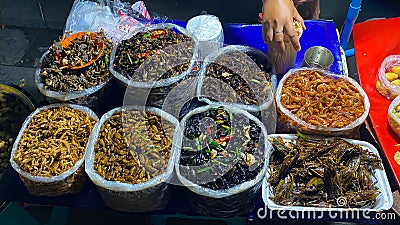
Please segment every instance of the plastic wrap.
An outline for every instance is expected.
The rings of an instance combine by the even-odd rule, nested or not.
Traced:
[[[49,60],[51,60],[50,50],[46,51],[41,57],[37,66],[35,73],[35,83],[39,90],[46,98],[51,103],[67,103],[83,105],[88,107],[94,109],[98,106],[102,99],[103,92],[107,87],[113,77],[107,68],[108,64],[107,64],[110,58],[111,46],[107,48],[108,52],[104,52],[103,55],[92,64],[84,68],[75,70],[65,68],[61,70],[58,75],[62,75],[63,79],[67,79],[68,74],[74,74],[75,78],[70,78],[78,82],[82,77],[81,75],[94,79],[92,74],[98,70],[104,70],[106,74],[101,73],[103,77],[96,77],[99,79],[103,79],[105,81],[94,86],[74,88],[76,90],[64,91],[57,91],[46,89],[45,84],[41,77],[42,69],[51,67]],[[68,84],[63,84],[61,80],[55,80],[54,81],[59,87]],[[90,83],[87,79],[86,83]],[[49,47],[53,48],[54,46]]]
[[[350,138],[354,138],[359,137],[359,128],[364,121],[367,117],[369,112],[370,104],[368,97],[360,85],[353,79],[349,77],[340,75],[333,74],[323,70],[318,69],[304,68],[299,68],[288,71],[279,83],[276,93],[276,101],[278,112],[278,119],[277,132],[284,133],[291,133],[299,131],[308,134],[315,134],[331,136],[340,136]],[[281,100],[281,95],[283,86],[285,82],[289,79],[291,75],[302,71],[315,71],[324,76],[336,79],[341,78],[353,85],[364,99],[363,106],[364,104],[364,111],[361,116],[349,124],[341,128],[331,127],[324,127],[311,124],[301,119],[296,116],[289,110],[282,105]],[[340,88],[336,90],[340,91]]]
[[[111,23],[114,19],[112,13],[110,9],[107,5],[106,1],[102,0],[93,1],[83,0],[75,0],[73,4],[67,19],[66,22],[64,31],[67,32],[72,32],[72,33],[80,31],[85,31],[89,30],[94,20],[102,18],[103,21],[106,17]],[[97,29],[93,31],[98,31]]]
[[[183,28],[173,24],[163,23],[146,26],[141,29],[132,32],[124,39],[129,39],[139,32],[153,31],[159,29],[170,29],[174,32],[183,34],[189,37],[192,41],[188,42],[184,42],[166,47],[159,50],[144,61],[140,65],[134,72],[129,74],[129,78],[116,70],[116,63],[115,61],[118,45],[115,45],[111,55],[110,70],[117,80],[122,91],[128,95],[125,101],[130,105],[142,105],[146,104],[160,106],[156,104],[163,100],[163,99],[173,87],[191,73],[197,59],[196,55],[197,53],[196,40],[194,36]],[[174,68],[187,64],[187,69],[180,73],[165,79],[162,77]],[[145,80],[142,79],[150,75],[154,76]],[[130,56],[129,57],[130,62],[134,63]],[[142,52],[139,54],[145,54],[148,52]]]
[[[94,128],[89,140],[86,150],[86,157],[85,170],[91,180],[98,188],[104,200],[109,207],[115,210],[131,212],[142,212],[160,210],[164,208],[168,202],[170,197],[171,187],[168,182],[172,178],[174,166],[177,159],[177,150],[179,146],[173,144],[167,166],[163,173],[142,183],[134,184],[125,183],[106,180],[94,170],[94,147],[99,135],[101,127],[114,113],[118,112],[144,110],[153,113],[170,122],[176,127],[174,137],[179,131],[178,127],[179,123],[175,118],[167,113],[157,108],[147,107],[125,106],[127,107],[122,107],[116,108],[104,114]]]
[[[197,90],[197,94],[200,100],[208,103],[217,102],[221,102],[246,110],[254,115],[263,122],[269,133],[275,133],[276,125],[276,108],[274,100],[274,91],[276,79],[275,75],[270,76],[266,73],[271,72],[271,65],[268,60],[266,55],[262,52],[256,49],[247,46],[235,45],[231,45],[220,49],[214,52],[207,57],[201,69]],[[217,64],[223,68],[227,68],[230,72],[237,75],[237,82],[232,78],[228,81],[228,77],[232,75],[225,72],[213,77],[209,76],[208,67],[213,64]],[[226,82],[234,82],[230,84]],[[245,96],[241,94],[247,93]]]
[[[390,55],[384,59],[378,71],[377,78],[376,88],[378,92],[386,98],[390,100],[391,100],[397,97],[396,96],[400,95],[400,77],[399,79],[400,74],[397,74],[390,70],[394,66],[400,66],[400,55]],[[398,78],[392,78],[394,79],[390,82],[386,76],[387,71],[388,72],[394,73],[394,75]],[[399,73],[398,70],[397,73]]]
[[[49,177],[34,176],[29,173],[24,171],[20,169],[19,165],[14,161],[14,156],[18,148],[19,142],[23,135],[27,127],[34,116],[41,112],[45,111],[49,109],[61,107],[69,107],[83,112],[88,114],[89,116],[97,121],[98,119],[97,115],[93,111],[86,107],[78,105],[68,104],[54,104],[38,108],[28,116],[24,122],[20,131],[14,143],[12,151],[10,160],[11,164],[15,171],[17,171],[20,177],[24,184],[27,188],[29,192],[36,195],[49,196],[54,196],[63,194],[79,192],[83,185],[86,179],[86,176],[84,172],[84,164],[85,152],[81,159],[76,162],[74,166],[61,174],[57,176]]]
[[[224,37],[222,25],[217,16],[212,15],[200,15],[190,19],[187,24],[186,27],[187,30],[195,35],[199,42],[199,57],[202,61],[209,54],[214,51],[222,47],[224,42]]]
[[[315,212],[319,211],[340,212],[359,211],[371,212],[389,210],[392,206],[393,202],[393,198],[391,190],[387,176],[384,170],[380,170],[376,169],[373,173],[371,171],[371,177],[374,182],[380,193],[376,198],[376,203],[370,208],[337,208],[315,207],[293,206],[286,206],[277,204],[269,198],[273,196],[272,188],[268,181],[268,179],[271,175],[269,170],[267,171],[266,176],[263,181],[262,194],[263,201],[267,205],[269,209],[274,210],[292,211],[301,212]],[[374,146],[367,142],[357,140],[349,139],[344,139],[350,143],[360,145],[362,149],[366,149],[370,152],[375,153],[379,158],[379,152]],[[268,138],[273,138],[282,137],[285,142],[290,141],[294,141],[298,138],[293,134],[273,134],[268,136]],[[272,154],[273,150],[268,153]]]
[[[220,217],[227,217],[247,215],[255,206],[257,197],[260,190],[261,181],[265,174],[267,168],[268,162],[267,152],[269,151],[270,145],[266,138],[267,133],[265,127],[258,119],[247,112],[241,109],[221,104],[213,104],[197,108],[189,112],[183,119],[180,124],[180,133],[174,137],[174,143],[181,145],[185,138],[184,131],[187,123],[189,119],[197,114],[222,106],[231,112],[236,122],[232,122],[232,126],[242,118],[246,118],[248,124],[251,119],[262,130],[259,139],[260,146],[259,144],[256,151],[259,153],[259,160],[263,160],[262,164],[256,164],[261,168],[258,174],[252,179],[238,184],[227,189],[222,189],[216,190],[204,187],[192,181],[193,179],[185,176],[182,172],[186,168],[178,163],[176,165],[176,171],[180,182],[190,190],[188,193],[188,198],[192,206],[197,213],[204,215]],[[203,183],[214,180],[211,170],[211,176],[207,178]],[[234,163],[231,166],[235,165],[236,160],[232,158],[232,162],[228,162],[229,164]],[[236,137],[231,137],[233,141]],[[198,176],[201,172],[197,171]],[[181,153],[179,153],[179,158],[181,157]],[[224,166],[222,163],[218,163]],[[236,154],[238,153],[236,149]]]
[[[398,96],[392,101],[388,109],[388,122],[392,130],[399,136],[400,136],[400,107],[398,107],[400,104],[400,97]]]

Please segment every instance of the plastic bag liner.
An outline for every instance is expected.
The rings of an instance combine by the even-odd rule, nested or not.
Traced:
[[[63,107],[68,107],[87,113],[91,117],[97,121],[98,121],[98,117],[93,111],[88,108],[84,106],[77,105],[71,104],[54,104],[38,108],[28,116],[24,122],[20,131],[14,143],[11,155],[10,161],[12,166],[18,173],[21,179],[28,190],[31,194],[45,196],[54,196],[58,195],[71,193],[75,193],[80,191],[86,179],[86,176],[84,172],[84,164],[85,152],[81,159],[77,161],[73,167],[68,170],[57,176],[50,177],[34,176],[29,173],[24,171],[20,169],[19,165],[14,161],[14,156],[18,148],[19,143],[27,127],[34,116],[41,112],[45,111],[49,109]]]
[[[359,133],[359,128],[366,119],[368,115],[370,107],[370,103],[368,97],[360,85],[353,79],[347,76],[334,74],[324,70],[312,68],[298,68],[289,70],[284,76],[279,83],[276,93],[276,102],[278,110],[278,132],[287,133],[292,133],[298,131],[308,134],[316,134],[330,136],[338,136],[350,138],[358,138],[360,134]],[[365,110],[363,114],[358,118],[351,123],[346,126],[339,128],[322,127],[310,124],[301,119],[296,116],[290,111],[283,106],[280,100],[283,85],[288,78],[293,74],[304,70],[315,71],[325,76],[330,77],[335,79],[340,78],[345,80],[355,86],[364,99],[364,106]]]
[[[60,92],[53,91],[45,89],[44,85],[40,77],[40,73],[43,63],[43,61],[47,55],[50,51],[48,49],[41,57],[39,63],[35,72],[35,83],[39,90],[46,98],[50,103],[67,103],[83,105],[88,107],[94,110],[99,104],[102,98],[103,93],[108,84],[110,84],[111,76],[103,83],[80,91]]]
[[[178,161],[175,168],[179,181],[190,190],[188,193],[188,199],[193,209],[198,213],[202,215],[221,217],[246,216],[255,208],[257,199],[261,190],[262,180],[267,170],[269,159],[270,144],[267,139],[267,132],[261,121],[249,113],[239,108],[220,103],[213,103],[213,104],[197,108],[188,113],[182,120],[180,124],[180,133],[174,137],[174,143],[181,146],[187,121],[193,116],[200,113],[208,111],[210,109],[222,106],[232,112],[234,119],[236,114],[243,116],[255,122],[261,129],[260,140],[265,139],[259,142],[261,146],[263,144],[264,151],[262,155],[264,159],[264,163],[260,172],[254,179],[237,185],[227,189],[219,190],[214,190],[200,186],[197,184],[192,182],[180,173],[180,165]]]
[[[388,70],[394,66],[400,66],[400,55],[390,55],[384,59],[378,71],[376,88],[379,93],[381,94],[386,98],[390,100],[394,99],[396,96],[400,95],[400,86],[392,83],[387,79],[386,75],[385,75]]]
[[[225,104],[234,106],[245,110],[254,115],[264,123],[268,133],[275,133],[276,125],[276,108],[274,100],[274,92],[277,77],[272,74],[270,78],[265,77],[265,73],[271,72],[272,68],[267,58],[266,54],[257,49],[246,46],[238,45],[230,45],[222,48],[212,53],[205,59],[200,72],[197,90],[197,95],[200,101],[204,101],[208,103],[217,102],[222,102]],[[219,73],[217,77],[213,77],[207,76],[207,72],[211,63],[219,64],[240,76],[240,84],[233,82],[233,77],[227,84],[226,78],[230,76],[225,72],[214,71],[214,73]],[[249,101],[250,95],[253,99],[251,103]],[[247,96],[239,95],[246,92]]]
[[[399,116],[394,113],[398,111],[399,110],[396,110],[398,105],[400,105],[400,96],[397,96],[391,103],[388,109],[388,122],[392,130],[400,137],[400,120]]]
[[[154,54],[139,66],[139,68],[128,78],[115,70],[114,66],[116,53],[118,46],[116,43],[111,54],[110,67],[110,71],[117,79],[117,81],[122,92],[129,93],[129,101],[126,105],[143,105],[142,100],[147,100],[148,105],[153,105],[158,107],[159,103],[178,82],[182,80],[190,74],[196,62],[198,44],[195,36],[186,30],[186,29],[174,24],[166,23],[161,23],[159,24],[154,24],[142,27],[141,29],[137,29],[127,35],[124,39],[128,39],[140,32],[144,32],[157,29],[171,29],[175,32],[184,34],[193,40],[193,43],[189,42],[182,42],[182,43],[163,48],[159,54]],[[172,68],[183,63],[189,63],[188,69],[175,76],[164,79],[143,81],[137,80],[137,77],[150,73],[154,73],[159,77]],[[175,55],[183,55],[186,57],[179,58]]]
[[[99,190],[106,204],[111,208],[118,211],[135,212],[143,212],[159,210],[163,209],[167,204],[170,198],[171,190],[172,186],[167,182],[172,178],[174,166],[177,159],[177,150],[180,146],[173,145],[171,151],[170,157],[165,172],[143,183],[135,184],[131,184],[106,180],[94,171],[94,155],[95,157],[94,147],[99,135],[101,127],[114,113],[118,112],[143,110],[151,112],[172,123],[176,128],[174,132],[174,137],[179,131],[179,123],[174,117],[160,109],[152,107],[128,106],[124,106],[122,107],[116,108],[104,114],[95,126],[89,140],[86,150],[86,157],[85,170],[89,177]]]

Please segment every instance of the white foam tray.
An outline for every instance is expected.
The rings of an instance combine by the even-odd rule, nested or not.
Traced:
[[[351,210],[372,211],[382,211],[387,210],[391,208],[393,204],[393,197],[387,176],[384,169],[382,170],[375,170],[375,178],[371,178],[377,181],[376,186],[379,189],[380,193],[377,197],[377,200],[374,206],[370,208],[334,208],[314,207],[292,206],[286,206],[277,204],[269,198],[273,195],[270,184],[267,181],[270,175],[269,169],[267,172],[266,176],[263,181],[262,190],[262,196],[263,200],[267,207],[273,210],[300,211],[347,211]],[[367,149],[372,152],[379,156],[379,152],[374,146],[367,142],[358,140],[350,139],[344,139],[354,144],[360,145],[362,148]],[[283,138],[284,141],[293,141],[297,139],[297,136],[294,134],[272,134],[268,135],[268,139],[275,138],[279,136]],[[273,148],[270,152],[270,155],[273,151]]]

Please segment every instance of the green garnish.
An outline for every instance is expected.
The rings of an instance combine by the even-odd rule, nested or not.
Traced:
[[[238,147],[236,147],[235,152],[238,157],[239,155],[239,151]]]
[[[148,145],[149,148],[154,148],[161,149],[161,146],[152,145]]]
[[[153,149],[152,149],[144,153],[142,154],[145,155],[149,154],[153,152]]]
[[[209,146],[207,146],[206,152],[209,153],[211,152],[211,150]]]
[[[213,140],[208,144],[222,151],[224,151],[224,150],[219,143],[214,140]]]
[[[151,139],[146,138],[141,134],[139,135],[141,139],[147,141],[151,141]]]
[[[225,130],[229,132],[230,130],[231,132],[231,127],[227,125],[222,124],[221,127],[225,129]]]
[[[227,164],[221,162],[215,159],[213,159],[212,162],[214,162],[224,166],[227,166]]]
[[[198,152],[199,151],[203,150],[202,149],[201,142],[198,136],[197,138],[196,136],[195,141]]]
[[[231,110],[228,110],[229,114],[230,121],[234,120],[233,119],[233,115]]]
[[[207,167],[197,170],[197,173],[200,173],[205,172],[212,169],[212,167]]]
[[[134,61],[135,64],[138,64],[140,61],[140,59],[136,59],[138,60]]]
[[[106,56],[104,57],[104,61],[106,65],[107,67],[109,63],[108,57]]]
[[[144,36],[143,34],[143,38],[147,38],[151,36],[151,32],[146,33]]]
[[[128,61],[129,59],[130,64],[133,64],[133,62],[129,54],[127,52]]]
[[[215,122],[218,124],[220,124],[224,123],[224,120],[216,120]]]
[[[300,138],[306,139],[306,136],[300,132],[297,132],[297,136],[302,137]]]
[[[261,84],[261,82],[255,79],[251,79],[251,81],[257,83],[257,84]]]
[[[183,149],[186,150],[190,150],[188,151],[193,150],[193,148],[189,146],[184,146]]]

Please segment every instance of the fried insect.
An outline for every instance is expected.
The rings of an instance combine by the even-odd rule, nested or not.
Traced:
[[[9,163],[11,153],[14,141],[20,129],[23,122],[30,113],[30,109],[18,96],[14,94],[8,93],[6,91],[0,90],[0,153],[0,177],[1,177]]]
[[[310,124],[322,127],[339,128],[345,127],[353,122],[358,118],[362,116],[365,111],[364,102],[364,98],[354,85],[342,78],[335,79],[331,77],[325,76],[316,71],[305,70],[294,73],[286,80],[282,88],[281,97],[280,101],[284,107],[290,111],[297,117]]]
[[[144,111],[126,111],[115,113],[102,125],[98,139],[95,144],[95,150],[94,171],[107,180],[133,184],[142,183],[163,173],[166,169],[171,152],[172,146],[172,137],[174,130],[173,124],[150,112]]]
[[[180,172],[193,182],[210,189],[216,190],[227,189],[255,178],[260,172],[264,162],[262,155],[263,153],[259,144],[262,137],[260,128],[254,122],[241,118],[238,114],[235,118],[237,122],[232,122],[233,116],[229,111],[223,107],[218,107],[199,114],[194,115],[187,121],[184,133],[186,138],[182,146],[180,160]]]
[[[140,82],[155,81],[175,76],[183,71],[188,69],[188,62],[192,59],[194,43],[192,39],[183,34],[179,34],[170,29],[157,29],[144,32],[139,32],[132,37],[123,41],[118,45],[115,56],[113,67],[116,71],[125,77],[134,81]],[[140,66],[145,67],[138,72],[137,71]],[[177,47],[167,48],[179,44]],[[142,66],[146,61],[148,62]]]
[[[271,79],[269,74],[262,70],[264,67],[262,64],[258,65],[252,58],[244,53],[237,51],[232,51],[219,56],[216,60],[208,65],[206,72],[206,77],[202,86],[202,94],[213,94],[213,97],[222,102],[232,102],[250,105],[261,105],[268,97],[271,86]]]
[[[59,175],[71,168],[83,157],[85,149],[90,133],[96,122],[88,113],[69,107],[57,107],[41,111],[33,117],[26,128],[18,144],[18,148],[14,156],[14,160],[22,170],[29,173],[34,176],[51,177]]]
[[[110,57],[113,46],[112,40],[106,37],[103,31],[97,32],[97,37],[104,42],[104,47],[102,55],[93,63],[86,67],[79,69],[68,69],[67,66],[76,66],[84,63],[90,60],[99,54],[99,49],[90,48],[92,40],[88,37],[83,37],[83,40],[74,40],[69,48],[63,48],[58,42],[49,48],[49,52],[42,61],[39,75],[45,89],[47,90],[59,92],[82,91],[88,88],[103,84],[109,80],[112,75],[109,70],[109,65]]]
[[[271,176],[269,177],[268,182],[270,183],[273,194],[272,200],[279,204],[287,206],[329,207],[358,208],[364,208],[373,206],[376,202],[376,198],[380,193],[373,178],[376,169],[382,169],[382,163],[379,157],[375,154],[360,146],[339,138],[322,140],[309,138],[299,134],[295,143],[288,141],[284,141],[281,137],[273,138],[270,140],[275,150],[271,156],[269,166]],[[345,199],[344,203],[337,200],[339,199]]]

